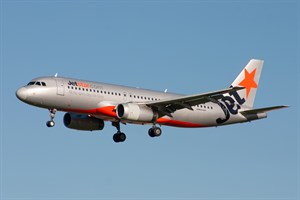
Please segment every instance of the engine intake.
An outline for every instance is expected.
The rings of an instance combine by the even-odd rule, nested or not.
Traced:
[[[153,122],[157,117],[157,113],[155,112],[149,107],[145,105],[141,105],[132,103],[125,103],[123,104],[119,104],[116,109],[117,117],[120,119],[131,121],[140,122]]]
[[[96,130],[102,130],[104,127],[104,122],[103,120],[92,117],[90,117],[86,115],[82,115],[71,113],[66,113],[64,116],[63,120],[64,124],[67,128],[79,130],[91,131]]]

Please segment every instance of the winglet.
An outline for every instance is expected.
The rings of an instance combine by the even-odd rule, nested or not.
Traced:
[[[57,73],[53,76],[56,77],[58,76],[58,73]]]

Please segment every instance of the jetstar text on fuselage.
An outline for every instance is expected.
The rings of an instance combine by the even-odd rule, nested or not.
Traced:
[[[90,84],[82,82],[73,81],[69,81],[68,84],[68,85],[80,87],[89,88],[91,87]]]

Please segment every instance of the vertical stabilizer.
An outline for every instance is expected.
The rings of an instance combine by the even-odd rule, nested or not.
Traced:
[[[264,61],[262,60],[253,59],[249,61],[249,62],[237,77],[234,81],[231,86],[233,87],[238,86],[245,87],[245,89],[243,90],[238,91],[238,93],[240,97],[245,99],[245,103],[242,105],[252,109],[254,103],[256,92],[258,88],[259,82],[260,77]]]

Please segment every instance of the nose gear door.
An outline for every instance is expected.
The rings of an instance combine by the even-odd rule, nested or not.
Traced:
[[[64,96],[64,83],[62,79],[56,79],[57,91],[57,95]]]

